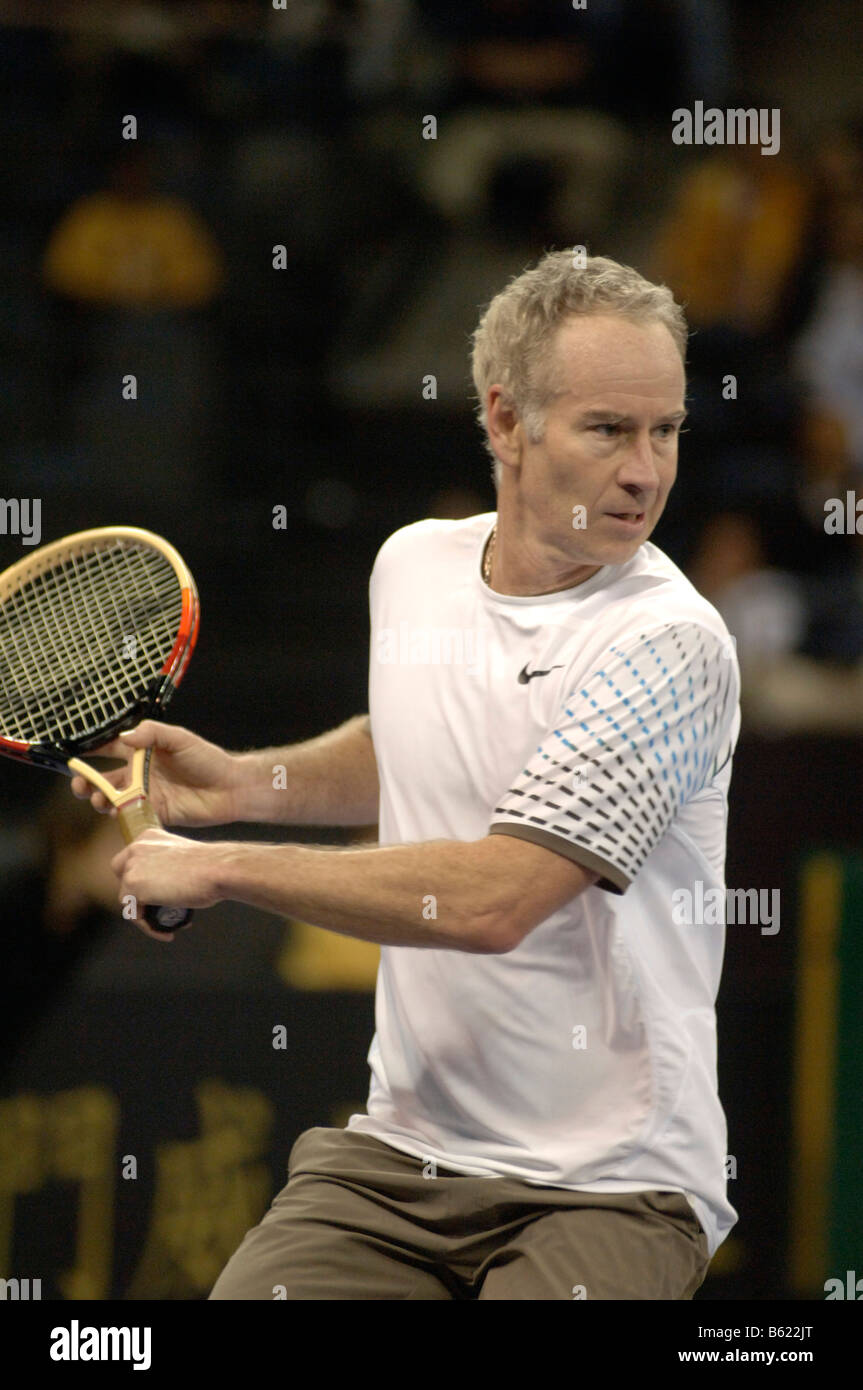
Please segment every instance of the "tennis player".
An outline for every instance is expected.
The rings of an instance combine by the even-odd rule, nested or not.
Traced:
[[[675,480],[685,393],[686,323],[669,290],[604,257],[576,268],[569,252],[553,252],[509,284],[487,307],[473,339],[473,375],[497,486],[497,511],[463,520],[425,520],[396,531],[379,550],[371,576],[370,714],[296,747],[234,755],[176,727],[146,722],[117,743],[154,745],[151,795],[161,820],[176,827],[242,821],[314,825],[379,824],[380,845],[337,850],[292,844],[200,843],[164,830],[149,831],[115,857],[122,895],[201,908],[228,898],[382,945],[367,1109],[341,1129],[315,1127],[301,1134],[289,1155],[288,1182],[217,1279],[212,1299],[689,1299],[703,1282],[711,1257],[737,1218],[725,1191],[726,1122],[717,1092],[715,1001],[723,959],[724,925],[681,924],[675,894],[724,888],[727,798],[739,721],[739,674],[732,641],[719,615],[650,539]],[[273,765],[287,767],[287,789],[273,788]]]

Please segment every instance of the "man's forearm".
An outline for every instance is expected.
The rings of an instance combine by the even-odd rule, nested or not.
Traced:
[[[239,901],[278,915],[297,918],[336,932],[383,945],[457,949],[473,953],[490,953],[509,948],[506,926],[512,895],[505,873],[489,874],[484,860],[500,846],[485,850],[486,842],[438,841],[412,845],[334,849],[293,845],[256,845],[241,843],[212,843],[206,847],[218,899]]]
[[[379,797],[378,771],[367,715],[359,715],[321,736],[293,745],[234,755],[235,783],[233,795],[238,820],[275,824],[331,826],[370,825],[377,821]]]

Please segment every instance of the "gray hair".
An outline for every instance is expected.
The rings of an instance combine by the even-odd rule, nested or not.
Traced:
[[[471,359],[473,379],[478,400],[477,416],[485,438],[485,447],[495,461],[495,484],[499,483],[501,467],[489,443],[485,398],[492,384],[501,384],[506,401],[515,408],[532,443],[540,442],[544,433],[546,409],[555,391],[551,373],[552,348],[558,327],[571,315],[616,314],[636,323],[657,322],[666,325],[685,364],[688,331],[684,313],[668,287],[651,283],[636,270],[608,258],[583,256],[579,262],[580,248],[547,253],[535,266],[514,277],[488,304],[473,335]]]

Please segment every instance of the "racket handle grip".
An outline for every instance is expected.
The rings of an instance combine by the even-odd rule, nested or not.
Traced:
[[[148,798],[142,797],[117,810],[117,820],[126,843],[130,844],[148,829],[161,829],[161,824]],[[186,926],[192,919],[193,913],[192,909],[147,905],[143,912],[144,919],[153,930],[168,934]]]

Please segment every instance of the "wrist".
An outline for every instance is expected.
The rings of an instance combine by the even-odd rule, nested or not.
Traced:
[[[291,846],[237,842],[215,842],[210,847],[213,852],[208,868],[213,890],[220,901],[236,901],[276,913],[280,909],[270,879],[272,874],[272,855],[277,851],[279,858],[279,869],[286,867],[290,854]]]
[[[255,792],[260,786],[262,773],[259,767],[260,753],[229,753],[227,788],[227,799],[230,822],[243,822],[255,819],[254,810],[255,802],[260,800],[260,796],[255,797]]]
[[[227,841],[209,842],[206,848],[207,873],[216,901],[238,901],[239,878],[236,865],[238,851],[246,847]]]

